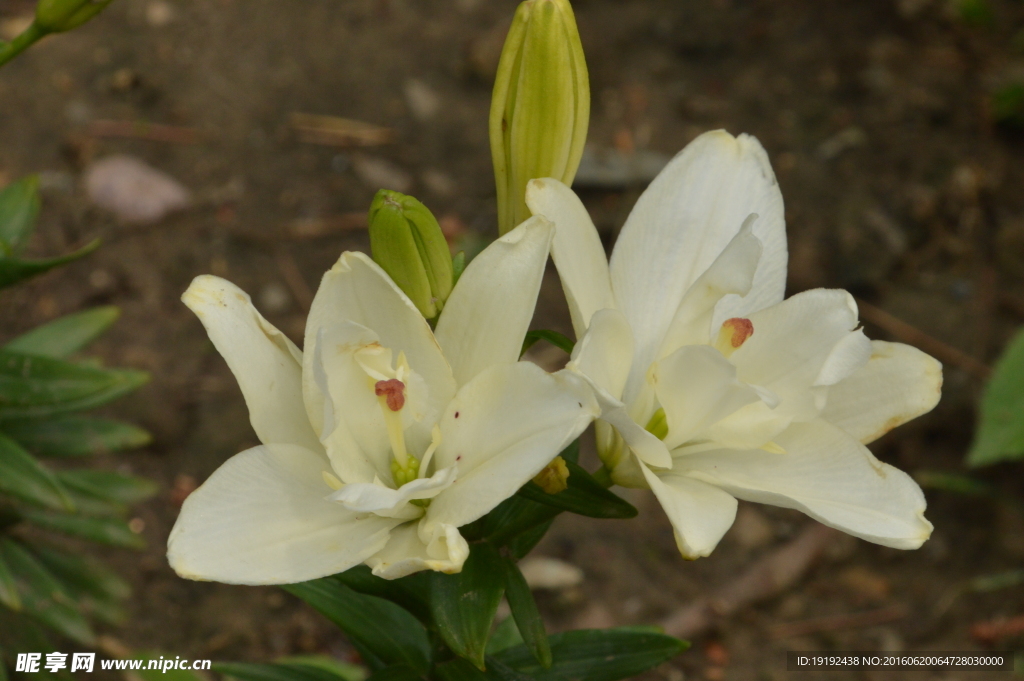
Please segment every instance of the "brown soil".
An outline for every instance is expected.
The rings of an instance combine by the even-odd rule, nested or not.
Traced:
[[[252,293],[271,321],[298,340],[303,324],[303,299],[343,249],[368,249],[367,236],[339,216],[365,210],[376,188],[365,167],[384,158],[411,178],[411,191],[452,224],[491,237],[496,222],[486,123],[495,53],[516,3],[509,0],[308,0],[298,3],[264,0],[120,1],[87,27],[43,42],[0,71],[0,182],[42,171],[45,205],[32,252],[54,254],[99,235],[106,245],[86,260],[4,293],[0,341],[59,315],[106,302],[121,306],[124,317],[94,349],[107,363],[152,371],[153,383],[109,410],[149,427],[156,442],[145,451],[97,462],[155,478],[163,487],[160,496],[137,510],[150,548],[110,556],[136,588],[130,625],[107,632],[134,649],[156,649],[185,657],[263,661],[295,652],[351,653],[339,634],[314,613],[279,590],[181,581],[168,569],[162,553],[184,487],[202,480],[231,455],[255,443],[239,391],[199,324],[177,299],[193,276],[212,271]],[[578,0],[576,7],[593,80],[593,144],[674,153],[703,130],[721,127],[758,136],[770,153],[786,198],[791,256],[790,293],[819,286],[845,287],[943,342],[989,364],[1024,316],[1024,137],[994,122],[989,94],[1024,73],[1024,5],[1014,0],[991,0],[992,20],[975,26],[939,0],[716,0],[701,3],[658,0]],[[978,650],[971,623],[1024,614],[1024,587],[953,597],[966,580],[1024,565],[1021,467],[1007,464],[976,473],[1012,502],[928,490],[934,536],[919,552],[900,552],[853,540],[833,542],[805,579],[696,638],[694,649],[649,675],[653,679],[784,679],[786,650]],[[587,575],[582,587],[540,598],[552,628],[653,622],[727,583],[809,522],[798,514],[749,505],[713,557],[687,563],[676,553],[667,521],[649,495],[628,493],[642,509],[640,520],[599,522],[563,516],[538,551],[579,565]],[[79,178],[89,161],[112,153],[132,154],[178,178],[198,195],[200,206],[152,226],[128,227],[87,203]],[[943,401],[933,413],[883,438],[874,448],[881,458],[906,470],[960,471],[982,382],[964,367],[947,363]],[[394,128],[399,144],[356,151],[300,142],[287,123],[292,112],[342,116]],[[105,119],[154,122],[197,129],[197,144],[92,137],[90,124]],[[884,623],[775,639],[780,624],[899,607],[904,614]],[[585,198],[609,244],[640,191],[586,192]],[[539,307],[535,325],[569,332],[567,315],[552,271]],[[442,102],[432,117],[409,102],[409,79],[423,82]],[[13,0],[0,4],[0,22],[31,13],[32,2]],[[844,672],[807,678],[899,679],[896,672]],[[997,678],[997,674],[917,672],[917,678]],[[319,237],[297,237],[297,219],[322,231]],[[1020,636],[996,647],[1022,647]],[[868,324],[871,337],[892,337]]]

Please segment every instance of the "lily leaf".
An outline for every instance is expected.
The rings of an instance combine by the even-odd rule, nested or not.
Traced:
[[[103,306],[64,316],[34,329],[16,338],[5,345],[3,349],[29,354],[46,356],[59,359],[64,358],[82,349],[98,337],[118,319],[121,310],[114,306]]]
[[[0,556],[8,565],[18,585],[24,611],[61,634],[79,643],[90,646],[94,644],[95,637],[88,623],[74,606],[74,602],[54,575],[21,545],[11,539],[1,538],[0,543]]]
[[[501,651],[524,643],[523,638],[519,630],[514,618],[510,616],[498,623],[491,635],[488,641],[486,652],[488,656],[492,656],[496,653]]]
[[[511,612],[525,645],[529,648],[543,668],[550,668],[552,664],[552,654],[542,618],[527,582],[513,560],[502,556],[501,561],[504,574],[505,593]]]
[[[295,655],[276,659],[275,664],[285,664],[319,668],[329,672],[348,681],[364,681],[367,677],[367,671],[361,666],[341,661],[326,655]]]
[[[12,258],[0,258],[0,288],[2,288],[47,271],[54,267],[74,261],[94,251],[100,244],[100,240],[96,239],[80,249],[67,255],[47,259],[35,260],[24,260]]]
[[[66,457],[78,457],[109,453],[145,446],[153,440],[147,431],[134,425],[114,420],[77,416],[63,416],[53,418],[13,421],[3,425],[4,433],[30,451],[41,456]]]
[[[359,565],[337,574],[333,578],[359,593],[374,596],[388,600],[407,610],[422,622],[428,623],[432,622],[427,597],[429,591],[429,576],[422,571],[396,580],[387,580],[373,575],[371,569],[365,565]]]
[[[982,466],[1010,460],[1024,459],[1024,330],[1020,330],[1011,341],[994,368],[991,379],[985,390],[980,409],[980,420],[972,447],[967,457],[967,464],[972,467]]]
[[[631,677],[671,659],[689,647],[687,642],[653,631],[649,628],[620,627],[603,630],[577,630],[549,636],[553,661],[550,669],[544,669],[525,645],[505,650],[496,654],[495,659],[539,681],[555,681],[561,679],[576,681],[615,681]]]
[[[70,489],[107,501],[128,506],[143,501],[153,496],[158,490],[157,484],[151,480],[110,471],[83,469],[61,471],[58,476],[62,483]]]
[[[9,185],[0,191],[0,257],[9,257],[20,252],[32,234],[40,208],[40,201],[38,195],[38,176],[28,176]]]
[[[20,611],[22,607],[21,599],[18,592],[13,573],[0,553],[0,603],[12,610],[16,611]]]
[[[47,417],[57,414],[97,407],[132,391],[148,381],[148,373],[132,370],[105,370],[73,364],[65,361],[0,349],[0,421],[18,419]]]
[[[0,433],[0,491],[27,502],[48,508],[72,511],[76,508],[71,498],[55,475],[11,439]]]
[[[453,652],[483,669],[486,646],[499,603],[504,592],[503,566],[497,550],[488,543],[471,544],[471,551],[459,574],[448,575],[437,572],[431,573],[431,609],[438,632]]]
[[[425,629],[410,613],[392,602],[373,596],[361,594],[330,577],[316,580],[284,586],[285,590],[307,602],[342,629],[359,650],[369,652],[364,657],[368,663],[379,668],[393,664],[403,664],[423,674],[430,670],[431,646]]]
[[[373,673],[366,681],[419,681],[425,677],[405,665],[393,665],[384,668]]]
[[[215,672],[244,681],[352,681],[351,677],[345,676],[321,666],[290,663],[259,664],[254,663],[217,663],[212,665]]]
[[[84,556],[70,554],[56,549],[36,545],[32,547],[35,555],[63,584],[67,592],[79,606],[83,612],[88,613],[110,624],[123,624],[128,614],[121,605],[130,594],[130,587],[125,581],[97,561]]]
[[[127,523],[117,518],[79,516],[34,509],[19,509],[25,519],[42,528],[75,536],[100,543],[125,548],[143,548],[145,544],[144,540],[129,529]]]

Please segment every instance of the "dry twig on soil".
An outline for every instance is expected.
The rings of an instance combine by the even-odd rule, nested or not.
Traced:
[[[195,144],[199,142],[199,132],[194,128],[150,123],[139,121],[97,120],[89,124],[88,132],[92,137],[111,138],[124,138],[176,144]]]
[[[355,120],[331,116],[315,115],[295,112],[290,115],[290,125],[296,132],[300,141],[313,144],[344,147],[363,147],[387,145],[396,142],[396,134],[394,130]]]
[[[971,356],[935,338],[906,322],[881,309],[862,300],[857,300],[861,318],[876,325],[890,333],[900,341],[913,345],[944,363],[956,366],[983,380],[987,380],[991,371],[988,366]]]
[[[785,623],[773,626],[770,630],[770,638],[775,639],[782,639],[819,633],[876,626],[900,620],[906,618],[909,613],[906,607],[902,605],[896,605],[865,612],[836,614],[799,621]]]
[[[837,531],[814,522],[805,528],[797,537],[756,562],[737,579],[721,588],[711,596],[700,599],[677,611],[662,621],[661,625],[667,634],[683,638],[689,638],[703,633],[742,608],[778,595],[797,582],[821,554],[832,539],[839,535]]]

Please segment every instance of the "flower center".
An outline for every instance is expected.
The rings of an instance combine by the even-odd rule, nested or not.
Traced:
[[[405,404],[405,383],[395,378],[376,381],[375,390],[388,433],[389,440],[396,463],[401,469],[409,469],[409,457],[405,442],[401,411]],[[396,478],[396,486],[400,485]]]

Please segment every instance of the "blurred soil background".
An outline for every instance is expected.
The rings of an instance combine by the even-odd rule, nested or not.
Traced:
[[[45,205],[31,255],[57,254],[101,236],[103,248],[82,261],[5,292],[0,305],[0,342],[57,316],[100,304],[120,305],[124,317],[93,349],[106,363],[151,371],[152,384],[106,410],[151,429],[155,442],[143,451],[99,459],[97,465],[143,474],[160,482],[163,493],[139,509],[134,524],[150,543],[145,552],[111,551],[109,556],[134,585],[130,624],[105,633],[133,649],[220,660],[268,660],[287,654],[321,652],[351,659],[352,651],[328,622],[281,590],[182,581],[169,570],[164,545],[183,498],[230,456],[257,443],[236,383],[179,296],[198,273],[223,275],[250,292],[264,315],[299,342],[306,308],[322,274],[345,249],[369,250],[363,214],[380,185],[415,194],[434,211],[457,246],[471,248],[496,235],[487,123],[492,73],[516,3],[511,0],[120,0],[84,28],[46,40],[0,71],[0,185],[29,173],[40,173]],[[709,128],[752,133],[767,147],[785,196],[791,258],[789,294],[819,286],[848,288],[859,297],[870,337],[917,342],[946,364],[943,400],[933,413],[891,433],[873,446],[880,457],[904,470],[961,473],[985,371],[1024,316],[1024,132],[1024,39],[1024,5],[1018,0],[577,0],[575,5],[592,78],[593,108],[590,142],[598,151],[581,191],[609,247],[654,166]],[[677,554],[668,522],[649,493],[625,492],[642,511],[638,521],[596,521],[563,515],[536,553],[580,568],[583,579],[560,563],[533,565],[555,587],[538,591],[551,630],[665,622],[695,640],[693,649],[648,675],[649,679],[782,680],[786,650],[920,651],[1024,648],[1024,633],[1000,619],[1024,616],[1024,585],[986,593],[967,587],[971,579],[1024,567],[1024,479],[1020,465],[1006,464],[974,474],[991,489],[977,497],[927,488],[934,537],[918,552],[899,552],[821,530],[798,513],[743,503],[735,526],[710,558],[688,563]],[[99,161],[116,153],[140,159],[183,185],[147,184],[123,215],[190,201],[191,208],[139,225],[91,201],[86,180]],[[557,277],[550,269],[534,326],[571,332]],[[9,38],[34,10],[29,0],[1,0],[0,33]],[[801,673],[802,678],[901,679],[907,672]],[[992,679],[1009,673],[915,672],[913,678]],[[532,357],[552,368],[566,357],[542,348]],[[350,118],[366,126],[294,114]],[[91,190],[99,197],[117,168]]]

